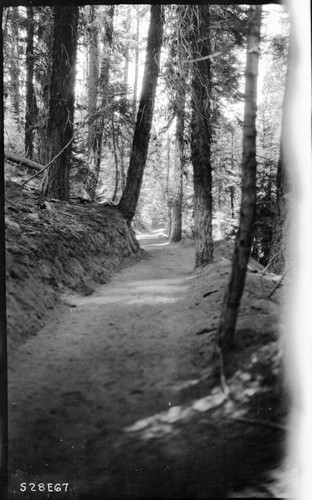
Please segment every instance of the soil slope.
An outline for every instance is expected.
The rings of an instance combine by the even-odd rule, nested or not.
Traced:
[[[60,294],[69,289],[85,294],[91,294],[98,283],[104,283],[108,281],[113,272],[139,258],[142,253],[132,231],[116,208],[97,204],[81,204],[78,200],[65,203],[54,200],[46,200],[38,206],[38,197],[36,192],[23,190],[18,183],[10,180],[6,182],[5,224],[6,238],[6,257],[7,317],[9,343],[19,344],[32,335],[43,325],[59,301]]]
[[[283,455],[286,409],[279,383],[280,357],[281,351],[277,334],[279,302],[279,291],[268,297],[274,286],[273,277],[261,274],[259,266],[251,266],[237,328],[237,343],[226,372],[226,385],[220,383],[220,365],[215,353],[217,323],[225,284],[229,276],[231,248],[229,244],[217,243],[215,263],[198,272],[194,273],[194,244],[189,240],[170,245],[163,234],[137,235],[146,254],[144,259],[116,273],[108,283],[99,287],[90,295],[62,293],[63,304],[39,332],[9,352],[10,469],[12,498],[43,498],[42,493],[30,492],[29,483],[42,484],[69,483],[68,491],[50,493],[49,498],[107,499],[113,498],[209,498],[237,496],[242,489],[249,495],[271,498],[275,483],[269,484],[269,472],[278,465]],[[20,494],[21,483],[26,483],[27,491]]]

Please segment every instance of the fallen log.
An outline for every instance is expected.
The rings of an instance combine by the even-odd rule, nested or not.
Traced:
[[[21,166],[34,169],[35,170],[39,172],[44,168],[44,166],[34,161],[24,157],[21,157],[11,152],[5,152],[5,158],[10,161],[17,164],[17,166]]]

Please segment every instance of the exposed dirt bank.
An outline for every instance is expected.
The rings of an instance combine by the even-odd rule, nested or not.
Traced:
[[[92,293],[97,284],[107,282],[113,272],[143,255],[133,233],[116,209],[100,205],[47,201],[38,208],[36,196],[22,191],[18,184],[10,181],[6,183],[6,230],[7,318],[9,341],[15,343],[23,342],[28,336],[34,334],[44,323],[59,300],[60,294],[69,289],[86,294]]]
[[[223,243],[216,246],[216,262],[198,273],[193,272],[194,248],[191,240],[172,245],[155,233],[138,237],[148,257],[113,276],[110,282],[97,288],[93,295],[85,296],[80,293],[62,295],[64,305],[38,333],[9,353],[10,469],[12,498],[43,498],[42,493],[30,493],[29,483],[34,482],[36,491],[43,484],[69,483],[68,491],[50,493],[49,498],[109,499],[115,498],[208,498],[235,496],[239,490],[249,491],[245,496],[271,497],[274,484],[268,486],[268,472],[278,464],[283,455],[286,409],[278,379],[281,352],[277,332],[279,301],[279,291],[267,298],[275,285],[270,276],[249,272],[237,328],[237,343],[226,372],[229,393],[221,391],[218,360],[214,356],[216,327],[225,285],[230,269],[231,250]],[[26,483],[26,491],[20,492],[21,483]],[[81,233],[75,242],[76,248],[82,237]]]

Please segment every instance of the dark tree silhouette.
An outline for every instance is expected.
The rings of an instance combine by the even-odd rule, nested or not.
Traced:
[[[192,110],[191,133],[191,154],[193,167],[194,191],[194,220],[195,242],[195,267],[208,265],[213,259],[212,220],[212,194],[211,143],[211,120],[210,87],[210,60],[206,57],[210,55],[209,27],[210,9],[209,5],[199,5],[194,7],[193,15],[194,29],[193,58],[194,59],[192,89]]]
[[[163,14],[161,5],[151,5],[151,15],[147,43],[146,56],[142,88],[133,139],[130,161],[125,187],[118,207],[130,224],[134,217],[140,193],[146,161],[152,123],[156,90],[159,68],[163,29]]]
[[[256,126],[257,104],[257,86],[260,34],[262,6],[250,5],[248,15],[247,54],[245,81],[245,103],[243,137],[242,178],[242,192],[239,229],[236,239],[230,280],[225,294],[218,331],[218,338],[221,349],[225,353],[233,347],[236,322],[240,302],[244,287],[247,268],[253,237],[253,224],[255,215],[256,199]]]
[[[92,29],[90,33],[91,39],[89,69],[89,81],[91,85],[89,95],[89,113],[92,119],[89,129],[88,145],[89,151],[89,178],[87,184],[87,189],[92,200],[94,199],[98,182],[99,175],[102,156],[103,136],[104,129],[107,118],[105,115],[107,113],[108,103],[107,91],[109,82],[111,61],[111,52],[113,40],[113,25],[115,5],[106,6],[106,13],[103,31],[101,56],[98,53],[98,34],[96,29]],[[94,6],[89,7],[93,13],[93,19],[95,19],[96,13]],[[100,64],[100,73],[98,74],[99,59],[101,59]],[[96,112],[100,115],[96,118],[92,117]],[[100,104],[98,107],[97,100],[100,95]],[[91,24],[93,22],[91,17]]]
[[[48,148],[49,162],[63,150],[63,151],[46,172],[42,187],[42,195],[55,197],[56,199],[69,200],[69,174],[71,155],[71,141],[73,137],[74,99],[75,70],[77,46],[77,31],[79,10],[78,6],[60,6],[54,7],[54,32],[52,63],[52,72],[50,90],[49,119],[48,126]]]
[[[34,128],[37,118],[37,109],[34,85],[34,20],[33,7],[27,7],[27,23],[26,68],[26,105],[25,128],[25,153],[31,160],[33,156],[34,140]]]

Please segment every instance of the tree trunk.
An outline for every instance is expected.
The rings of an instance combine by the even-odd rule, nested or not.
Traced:
[[[121,133],[120,138],[120,182],[121,192],[124,189],[126,182],[125,156],[128,145],[128,141]],[[128,89],[129,67],[129,47],[127,46],[125,50],[125,62],[123,78],[124,83],[126,92],[125,97],[128,101]]]
[[[242,192],[239,229],[235,242],[231,276],[225,295],[220,320],[218,332],[218,340],[224,354],[233,348],[236,322],[240,302],[244,287],[246,274],[253,238],[253,227],[256,203],[256,125],[257,103],[257,82],[260,38],[261,18],[262,7],[251,5],[248,12],[247,55],[245,82],[245,103],[243,137],[242,178]]]
[[[168,235],[170,238],[172,226],[172,202],[170,188],[170,178],[171,156],[171,137],[169,133],[169,130],[167,128],[166,147],[166,175],[165,194],[165,198],[167,206],[167,221]]]
[[[271,270],[276,273],[282,273],[285,269],[287,250],[287,240],[290,232],[289,221],[289,209],[287,196],[290,192],[290,187],[284,156],[285,141],[287,124],[286,121],[285,105],[289,100],[289,79],[290,55],[288,55],[288,62],[286,78],[286,85],[284,97],[283,111],[281,129],[281,133],[280,154],[277,168],[276,187],[276,195],[275,212],[273,226],[270,259],[272,259],[272,265]]]
[[[185,87],[183,87],[183,91],[180,99],[179,99],[176,117],[176,128],[175,147],[174,170],[174,180],[173,193],[172,214],[171,225],[170,242],[177,242],[181,240],[182,236],[182,211],[183,189],[183,173],[186,161],[185,159],[184,136],[184,117],[185,95]]]
[[[44,71],[36,71],[36,81],[40,90],[40,97],[38,100],[38,122],[40,122],[40,126],[37,131],[38,143],[38,152],[37,154],[39,163],[46,165],[49,161],[47,144],[48,142],[48,126],[49,108],[51,84],[52,66],[53,34],[53,7],[37,7],[34,12],[37,25],[35,42],[38,49],[43,55],[41,63],[43,63]]]
[[[31,159],[33,158],[34,150],[34,128],[37,118],[37,108],[33,81],[34,77],[34,22],[33,7],[27,7],[27,29],[26,62],[26,104],[25,127],[25,154]]]
[[[135,67],[134,84],[133,99],[132,112],[133,116],[133,120],[135,120],[136,115],[137,103],[138,81],[139,56],[139,37],[140,29],[139,31],[140,25],[139,5],[137,5],[136,27],[135,51]]]
[[[210,86],[211,79],[210,70],[210,59],[203,60],[206,56],[210,54],[209,29],[209,5],[199,5],[195,8],[194,15],[194,24],[197,35],[193,47],[193,59],[197,59],[201,58],[201,60],[194,63],[193,71],[192,92],[191,150],[191,155],[193,167],[194,197],[194,220],[195,242],[195,267],[204,266],[212,262],[213,258],[212,219],[212,174],[210,153],[211,147],[211,119]]]
[[[20,75],[19,47],[19,14],[18,7],[12,7],[11,17],[12,33],[12,46],[11,50],[12,54],[12,63],[10,66],[11,94],[12,107],[17,124],[19,129],[20,129]]]
[[[112,114],[112,134],[113,150],[115,166],[115,185],[112,200],[114,202],[116,201],[119,183],[119,176],[118,159],[117,150],[116,137],[115,128],[114,115],[114,111]]]
[[[88,149],[91,156],[93,151],[95,132],[95,115],[97,108],[98,89],[99,79],[99,50],[98,27],[96,23],[96,6],[91,5],[89,6],[88,29],[88,94],[88,116],[89,120],[88,133]]]
[[[234,208],[235,192],[235,188],[232,184],[232,186],[230,186],[230,200],[231,214],[231,218],[234,219],[235,215]]]
[[[163,28],[163,19],[162,6],[151,4],[151,15],[147,43],[145,66],[140,100],[133,140],[130,161],[125,188],[118,206],[120,210],[130,224],[135,214],[140,192],[147,155],[153,116],[154,105],[159,67]]]
[[[109,77],[111,60],[111,53],[113,37],[113,22],[115,5],[109,5],[105,13],[105,17],[103,39],[103,48],[100,73],[99,82],[99,92],[101,99],[100,109],[97,109],[101,114],[94,123],[93,143],[92,148],[89,169],[89,179],[87,185],[87,189],[91,199],[94,200],[99,177],[102,155],[102,147],[103,133],[106,119],[105,114],[107,111],[107,89],[109,81]]]
[[[42,196],[50,196],[62,200],[69,200],[69,175],[71,156],[71,141],[73,137],[74,103],[75,70],[77,46],[77,34],[79,6],[63,6],[54,8],[54,33],[52,67],[49,113],[48,132],[48,147],[49,161],[55,157],[64,147],[65,149],[62,153],[50,167],[45,175],[42,187]]]

